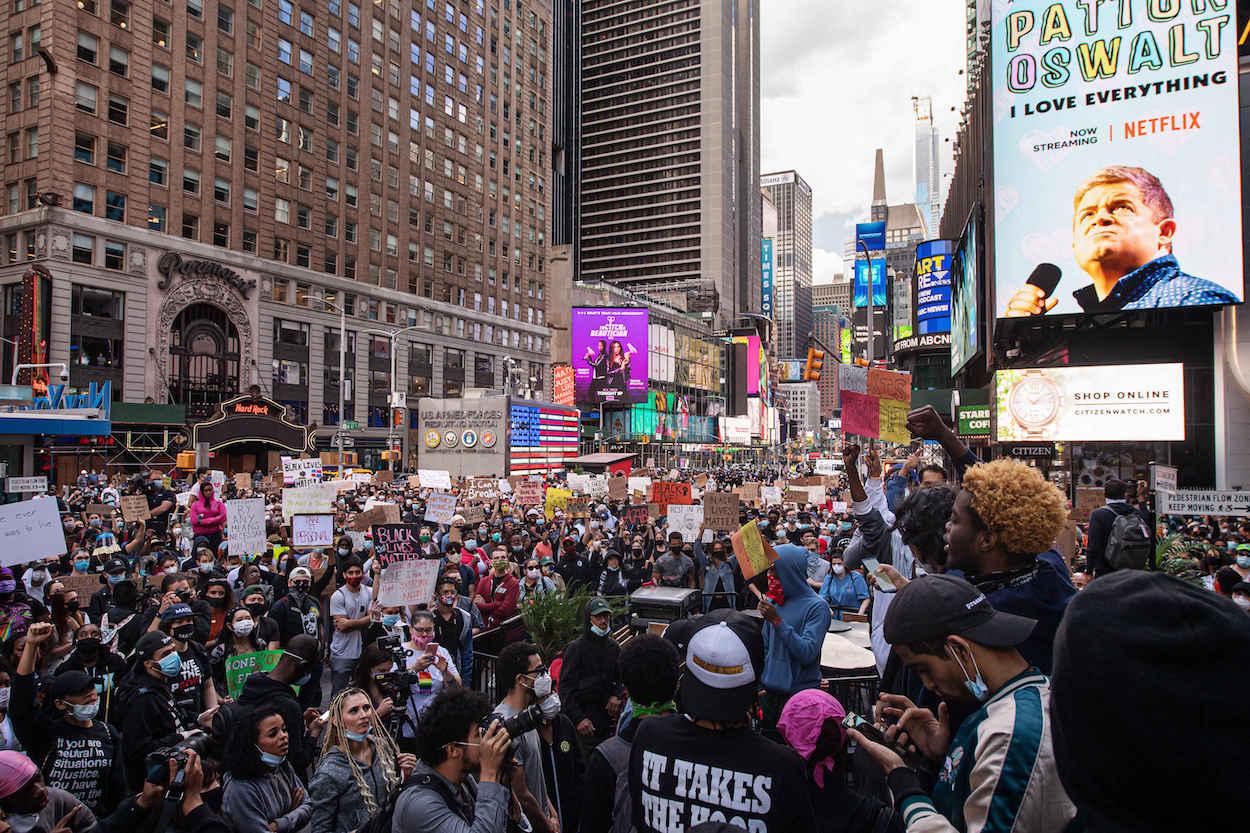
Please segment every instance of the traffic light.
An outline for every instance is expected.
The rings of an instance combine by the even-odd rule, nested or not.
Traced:
[[[812,347],[808,348],[806,362],[803,374],[803,381],[819,381],[825,357],[825,351]]]

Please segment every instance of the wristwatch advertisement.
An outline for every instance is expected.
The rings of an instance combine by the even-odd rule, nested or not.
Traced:
[[[1051,439],[1050,430],[1059,414],[1062,402],[1061,389],[1039,369],[1028,369],[1012,384],[1007,394],[1007,410],[1014,424],[1020,428],[1023,440],[1040,440]]]

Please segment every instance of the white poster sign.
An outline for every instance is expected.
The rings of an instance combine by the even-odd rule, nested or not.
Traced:
[[[422,488],[445,490],[450,490],[452,486],[449,472],[445,470],[437,470],[419,469],[418,474]]]
[[[607,475],[589,475],[588,488],[588,493],[590,497],[598,499],[606,498],[608,491]]]
[[[835,474],[834,463],[833,459],[820,459],[815,462],[814,471],[815,475],[830,476]]]
[[[284,483],[295,483],[302,480],[309,480],[320,481],[322,477],[322,464],[319,458],[303,458],[299,459],[283,458],[283,467]]]
[[[261,498],[226,500],[228,541],[228,554],[242,556],[264,553],[267,545],[265,518],[265,500]]]
[[[41,493],[46,492],[48,487],[46,476],[32,476],[28,477],[10,477],[6,479],[6,484],[5,491],[11,493]]]
[[[682,505],[670,504],[667,509],[667,516],[669,531],[681,533],[684,542],[691,542],[697,540],[700,534],[699,529],[703,522],[704,516],[704,507],[700,505]]]
[[[1204,515],[1250,517],[1250,492],[1235,491],[1179,490],[1172,492],[1160,492],[1157,497],[1159,514],[1168,515]]]
[[[334,483],[321,483],[300,487],[282,489],[282,509],[284,522],[289,524],[293,514],[315,514],[333,512],[338,490]]]
[[[1177,488],[1178,471],[1176,467],[1159,464],[1153,464],[1151,468],[1151,490],[1157,492],[1164,491],[1175,492]]]
[[[774,486],[764,486],[761,490],[761,497],[763,502],[768,505],[779,504],[782,502],[782,492],[781,488]]]
[[[442,524],[450,524],[452,518],[455,514],[457,499],[455,495],[445,492],[437,492],[427,497],[424,520]]]
[[[436,581],[439,574],[438,567],[440,563],[438,559],[414,559],[391,563],[381,574],[377,599],[380,606],[387,607],[429,603],[433,599]]]
[[[291,536],[292,546],[297,549],[304,548],[319,548],[332,546],[334,542],[334,514],[297,514],[292,517],[291,530]]]
[[[0,506],[0,566],[8,566],[65,554],[67,551],[57,501],[48,499],[21,501]]]
[[[568,488],[576,494],[589,494],[589,475],[574,473],[567,474],[567,482]]]
[[[998,442],[1038,441],[1184,441],[1185,430],[1183,365],[1178,363],[1066,367],[999,370],[995,375]]]
[[[647,494],[652,481],[650,477],[628,477],[628,487],[630,492],[639,491],[645,495]]]

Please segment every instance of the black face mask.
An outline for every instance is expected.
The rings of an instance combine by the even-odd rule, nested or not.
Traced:
[[[258,618],[264,615],[267,611],[266,605],[263,603],[253,603],[245,605],[245,607],[254,617]]]
[[[188,641],[193,637],[195,628],[193,624],[182,625],[172,629],[171,633],[174,638],[181,641]]]
[[[681,554],[682,550],[682,545],[676,545],[674,546],[670,546],[670,551],[675,555]]]
[[[216,609],[221,609],[225,607],[226,603],[226,597],[207,597],[206,600],[210,606]]]
[[[192,599],[192,592],[189,590],[181,590],[176,593],[177,597],[184,602],[190,602]]]
[[[94,655],[98,653],[101,645],[101,640],[97,637],[89,637],[87,638],[82,638],[77,641],[77,647],[83,654],[90,655]]]

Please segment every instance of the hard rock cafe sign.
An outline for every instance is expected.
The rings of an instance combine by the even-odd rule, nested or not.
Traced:
[[[191,277],[209,276],[222,280],[234,287],[246,298],[248,294],[256,285],[256,281],[252,279],[245,279],[232,269],[214,261],[202,260],[185,260],[176,252],[165,252],[158,261],[157,268],[162,277],[157,287],[163,290],[168,288],[176,276]]]

